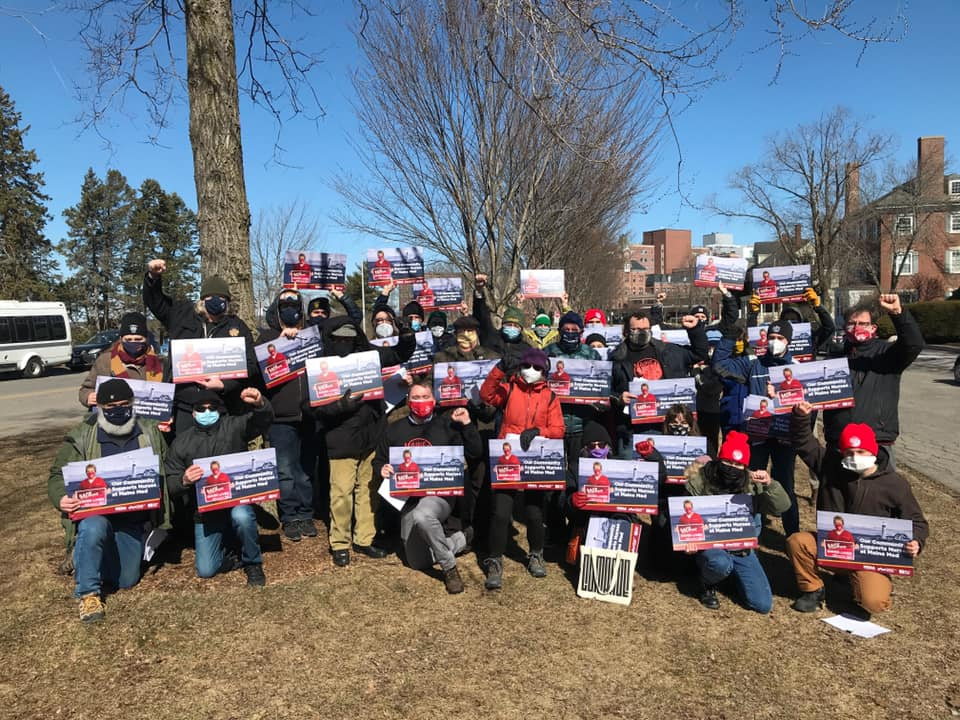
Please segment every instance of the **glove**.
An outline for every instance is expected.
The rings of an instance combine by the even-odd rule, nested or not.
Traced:
[[[586,507],[588,500],[586,493],[578,490],[570,496],[571,503],[575,509],[582,510]]]
[[[651,455],[654,449],[654,442],[648,439],[636,443],[635,448],[636,452],[643,458],[645,459]]]
[[[515,355],[505,354],[500,360],[497,365],[497,368],[503,372],[506,377],[509,377],[513,375],[519,370],[520,364],[519,359]]]
[[[819,296],[816,291],[812,288],[807,287],[803,295],[804,300],[815,308],[820,306],[821,301]]]
[[[529,450],[532,440],[540,435],[540,430],[534,427],[526,429],[520,433],[520,441],[521,449],[525,452]]]
[[[339,413],[344,414],[353,414],[361,407],[363,400],[362,396],[353,396],[351,388],[346,388],[343,395],[335,404]]]
[[[756,313],[760,311],[762,303],[761,298],[757,294],[752,294],[748,302],[749,308],[751,312]]]

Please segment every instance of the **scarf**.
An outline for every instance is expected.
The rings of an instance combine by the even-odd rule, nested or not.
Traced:
[[[128,365],[143,366],[143,379],[152,382],[161,382],[163,378],[163,365],[152,346],[148,346],[148,350],[144,355],[137,358],[130,357],[123,349],[122,344],[118,341],[110,349],[110,369],[112,377],[121,378],[129,378]]]

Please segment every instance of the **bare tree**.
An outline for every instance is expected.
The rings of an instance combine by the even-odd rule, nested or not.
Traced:
[[[261,210],[251,231],[250,252],[252,260],[254,299],[258,317],[281,289],[284,254],[286,249],[303,251],[320,250],[321,234],[319,222],[310,210],[309,205],[300,201],[294,201],[282,206]]]
[[[855,168],[868,168],[883,160],[895,145],[892,136],[868,130],[864,122],[852,116],[848,110],[839,107],[811,122],[767,139],[760,160],[739,170],[730,181],[730,187],[740,193],[742,204],[735,208],[719,205],[714,197],[707,205],[721,216],[753,219],[769,228],[793,263],[810,263],[814,283],[820,287],[825,297],[829,297],[828,290],[838,287],[850,267],[851,258],[844,226],[844,202],[849,173]],[[793,227],[798,224],[802,227],[804,236],[813,240],[809,249],[793,242]]]

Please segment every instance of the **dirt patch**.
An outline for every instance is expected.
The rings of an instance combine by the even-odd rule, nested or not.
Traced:
[[[915,578],[895,581],[894,610],[875,619],[893,632],[867,642],[843,635],[818,620],[830,612],[799,616],[788,607],[794,593],[778,520],[763,533],[761,557],[774,585],[775,610],[765,618],[745,610],[727,593],[718,612],[704,610],[693,595],[693,583],[638,578],[633,604],[625,608],[578,599],[562,569],[551,562],[546,580],[529,578],[520,564],[507,559],[504,591],[485,594],[482,573],[472,555],[460,561],[467,592],[447,597],[438,576],[406,570],[393,555],[383,562],[357,558],[347,570],[332,567],[323,536],[296,544],[281,542],[275,530],[263,530],[268,587],[249,591],[240,572],[202,582],[194,577],[192,550],[172,555],[134,589],[109,597],[107,622],[87,628],[77,621],[71,580],[54,572],[64,553],[58,519],[46,498],[47,469],[63,433],[0,442],[2,522],[0,537],[0,653],[7,660],[0,684],[0,718],[110,718],[445,717],[516,717],[865,718],[937,718],[960,712],[960,606],[957,601],[960,524],[957,497],[929,479],[910,474],[933,531]],[[849,589],[828,583],[833,610],[844,610]],[[810,528],[813,515],[801,500],[802,522]],[[798,486],[807,472],[798,468]]]

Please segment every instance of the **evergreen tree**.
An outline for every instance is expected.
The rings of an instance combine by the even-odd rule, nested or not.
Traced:
[[[0,86],[0,299],[30,300],[53,297],[52,287],[56,279],[51,243],[43,233],[50,216],[44,204],[50,199],[43,192],[44,183],[43,174],[33,169],[38,161],[35,151],[24,148],[24,136],[29,130],[29,126],[20,129],[21,117],[9,95]]]

